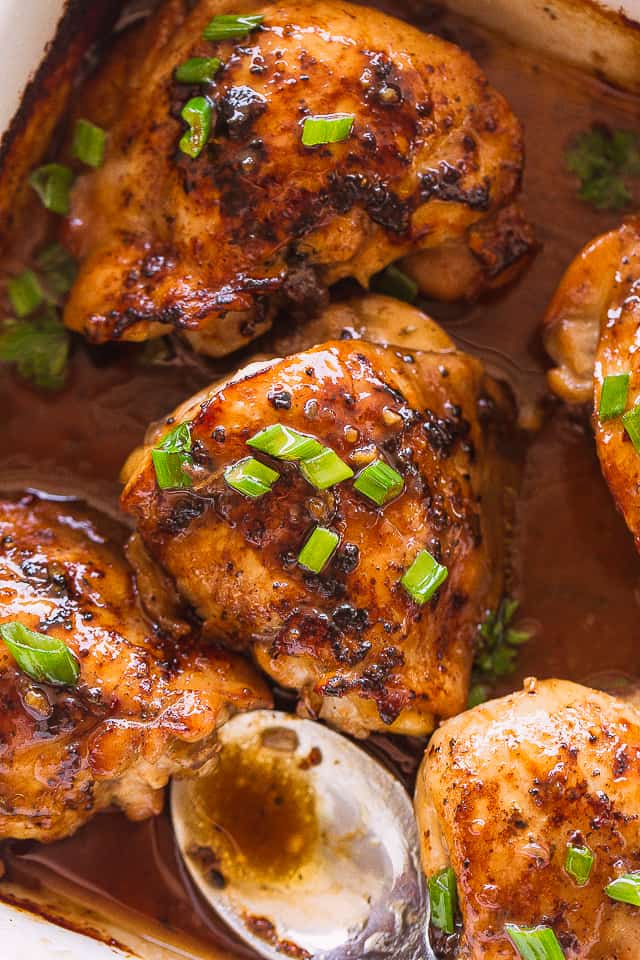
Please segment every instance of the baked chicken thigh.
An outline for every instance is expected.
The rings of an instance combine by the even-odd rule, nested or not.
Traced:
[[[0,502],[0,625],[16,622],[29,629],[64,642],[79,665],[77,684],[63,685],[37,681],[21,669],[4,642],[0,648],[0,837],[30,838],[48,842],[71,834],[95,813],[115,804],[134,820],[160,812],[163,788],[170,775],[196,771],[215,754],[215,729],[236,711],[270,705],[269,692],[241,658],[195,643],[183,623],[180,642],[152,629],[139,608],[131,572],[122,555],[93,518],[77,505],[42,501],[33,496]]]
[[[277,300],[317,307],[327,286],[349,275],[365,286],[372,275],[401,256],[420,249],[472,249],[471,260],[491,276],[527,248],[527,227],[520,250],[512,232],[497,224],[490,243],[468,232],[477,221],[496,218],[518,192],[523,161],[520,125],[503,98],[491,88],[475,63],[455,46],[372,9],[334,0],[301,0],[284,3],[247,0],[239,11],[259,24],[226,39],[202,39],[212,18],[239,13],[233,0],[166,0],[136,35],[125,37],[86,95],[82,111],[108,132],[103,167],[77,178],[65,238],[80,262],[80,272],[65,309],[65,323],[96,341],[115,339],[139,340],[177,330],[185,332],[197,348],[214,355],[229,353],[266,330]],[[200,83],[183,80],[194,57],[221,61]],[[430,270],[437,294],[442,263]],[[467,285],[478,286],[477,269]],[[195,126],[203,140],[194,146]]]
[[[567,403],[593,403],[593,423],[598,453],[603,473],[615,500],[640,549],[640,419],[636,419],[633,411],[640,398],[640,357],[638,353],[638,337],[640,329],[640,218],[631,218],[618,229],[601,236],[585,247],[569,267],[547,312],[545,327],[545,344],[556,365],[549,373],[550,387]],[[616,404],[611,399],[617,391]]]
[[[516,960],[517,956],[564,957],[575,960],[636,960],[640,939],[640,908],[619,901],[621,881],[610,887],[612,881],[640,869],[640,716],[636,706],[570,682],[528,680],[523,691],[479,706],[443,724],[429,743],[419,775],[416,802],[425,872],[431,877],[450,866],[455,873],[462,923],[458,948],[449,942],[449,954],[461,960]],[[516,950],[508,933],[511,924],[526,930],[543,926],[552,930],[563,953],[540,950],[521,954]],[[640,873],[631,882],[640,894]]]
[[[436,718],[465,708],[476,626],[500,597],[502,586],[502,459],[495,446],[502,394],[477,361],[458,352],[443,332],[433,325],[431,342],[423,330],[423,353],[357,340],[334,340],[289,357],[255,364],[186,403],[149,435],[147,446],[132,456],[125,471],[124,509],[133,515],[147,551],[203,620],[205,633],[235,647],[252,649],[257,663],[279,684],[298,690],[305,710],[359,736],[378,729],[415,734],[431,731]],[[182,469],[171,488],[162,488],[153,460],[170,448],[177,431],[186,431]],[[400,581],[421,554],[433,580],[421,598]],[[363,309],[342,306],[322,326],[328,331],[357,324]],[[418,324],[427,319],[420,312],[401,306]],[[237,481],[243,471],[258,478],[258,483]],[[381,470],[380,489],[368,485]]]

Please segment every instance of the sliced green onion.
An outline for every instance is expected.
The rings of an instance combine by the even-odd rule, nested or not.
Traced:
[[[429,878],[428,884],[431,914],[431,923],[438,928],[449,934],[453,934],[455,930],[455,916],[458,902],[456,880],[453,869],[449,867]]]
[[[212,82],[221,65],[221,60],[215,57],[194,57],[189,59],[177,67],[174,73],[175,80],[180,83],[191,84],[195,84],[207,82]]]
[[[638,907],[640,907],[640,872],[633,872],[624,875],[614,880],[605,887],[606,894],[613,900]]]
[[[318,455],[300,462],[300,471],[305,479],[318,490],[324,490],[354,476],[353,470],[332,450],[326,447]]]
[[[428,601],[439,587],[448,577],[448,569],[436,561],[427,550],[423,550],[418,555],[401,579],[401,584],[410,595],[417,603],[422,604]]]
[[[404,481],[401,475],[384,461],[380,459],[376,459],[362,470],[354,482],[354,488],[363,495],[380,506],[401,494],[404,488]]]
[[[312,572],[317,574],[321,572],[337,548],[339,541],[338,534],[327,528],[319,526],[314,529],[298,556],[298,563],[303,567]]]
[[[622,416],[622,423],[627,434],[630,438],[636,451],[640,454],[640,404],[636,404],[634,407]]]
[[[594,856],[591,850],[585,845],[579,846],[568,844],[565,861],[565,871],[574,879],[578,886],[584,886],[588,881],[594,862]]]
[[[415,303],[419,290],[418,285],[414,279],[402,271],[395,265],[391,265],[371,279],[370,286],[372,290],[411,304]]]
[[[191,478],[182,468],[186,465],[192,465],[191,447],[192,445],[190,423],[181,423],[171,430],[152,451],[152,458],[159,489],[176,489],[190,487],[192,483]]]
[[[37,264],[43,275],[48,292],[61,297],[68,292],[73,284],[77,271],[77,266],[74,259],[64,246],[58,243],[54,243],[41,250],[36,259]]]
[[[326,448],[316,439],[312,437],[278,423],[270,426],[260,431],[247,441],[248,445],[261,452],[279,459],[287,461],[307,460],[320,454]]]
[[[505,930],[516,948],[522,960],[563,960],[564,954],[553,929],[543,926],[531,928],[522,927],[515,924],[505,924]]]
[[[302,142],[304,146],[309,147],[345,141],[350,135],[355,119],[355,115],[339,114],[334,115],[305,117],[302,134]]]
[[[8,283],[8,295],[14,311],[18,317],[22,318],[32,313],[42,302],[44,298],[43,290],[37,277],[33,271],[25,270],[24,272],[11,278]]]
[[[209,138],[211,129],[212,109],[210,101],[205,97],[200,97],[191,98],[184,107],[181,113],[182,119],[188,124],[189,128],[180,139],[179,146],[181,151],[192,158],[198,158]]]
[[[35,681],[44,682],[71,687],[76,684],[80,671],[79,663],[73,653],[61,640],[33,631],[16,621],[0,624],[0,635],[21,670]]]
[[[260,26],[264,19],[263,15],[243,15],[227,14],[214,17],[205,28],[202,35],[204,39],[211,41],[230,39],[237,39],[245,37]]]
[[[600,400],[599,417],[602,422],[619,417],[624,413],[626,407],[630,376],[629,372],[623,374],[606,376],[603,382]]]
[[[94,168],[98,168],[102,165],[104,157],[106,134],[102,128],[84,119],[77,119],[72,144],[72,152],[75,157],[85,164]]]
[[[0,360],[14,365],[19,376],[42,389],[51,390],[61,389],[64,385],[66,375],[70,341],[69,333],[60,321],[56,311],[50,306],[28,319],[20,320],[5,320],[0,326]]]
[[[270,491],[273,485],[278,479],[281,474],[252,457],[248,457],[226,468],[224,475],[226,483],[233,489],[253,499],[257,499]]]
[[[52,163],[40,167],[34,170],[29,177],[29,183],[36,192],[47,209],[55,213],[65,215],[69,212],[70,204],[70,191],[73,180],[73,173],[69,167],[56,163]]]

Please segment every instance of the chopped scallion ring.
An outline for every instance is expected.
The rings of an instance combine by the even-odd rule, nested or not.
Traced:
[[[188,124],[189,128],[180,139],[179,146],[181,151],[193,159],[199,156],[208,140],[211,132],[212,112],[212,106],[208,98],[200,96],[190,99],[181,111],[181,117]]]
[[[513,924],[506,924],[505,929],[509,937],[516,948],[522,960],[564,960],[564,954],[553,929],[542,925],[532,928],[528,928]]]
[[[309,147],[346,141],[350,135],[355,119],[355,115],[339,114],[323,116],[310,116],[305,118],[302,133],[302,142],[304,146]]]
[[[415,303],[419,290],[418,285],[414,279],[392,264],[372,278],[370,285],[372,290],[411,304]]]
[[[384,461],[377,459],[364,468],[356,478],[353,485],[357,491],[380,506],[401,494],[404,488],[404,481],[401,475]]]
[[[588,881],[594,862],[594,856],[591,850],[586,846],[577,846],[570,843],[567,847],[565,862],[565,870],[575,881],[578,886],[584,886]]]
[[[401,583],[404,588],[417,603],[423,604],[430,600],[436,591],[448,577],[448,569],[436,561],[427,550],[422,550],[402,577]]]
[[[0,635],[20,669],[36,682],[46,682],[63,686],[74,686],[77,682],[80,671],[79,663],[69,648],[59,639],[35,632],[16,621],[4,623],[0,627]]]
[[[248,457],[226,468],[224,474],[225,481],[233,489],[242,494],[251,498],[256,499],[271,491],[272,486],[279,478],[280,474],[266,465],[252,457]]]
[[[307,460],[320,454],[326,448],[316,439],[312,437],[278,423],[265,428],[249,439],[246,443],[254,449],[278,459],[289,461]]]
[[[50,163],[33,170],[29,177],[29,184],[37,193],[45,207],[52,212],[64,215],[68,214],[70,206],[70,191],[73,180],[73,173],[69,167],[56,163]]]
[[[230,39],[241,39],[260,26],[264,19],[263,15],[243,15],[227,14],[214,17],[205,28],[202,35],[204,39],[211,41]]]
[[[632,442],[636,452],[640,453],[640,404],[636,404],[626,413],[621,418],[626,432]]]
[[[314,487],[319,490],[324,490],[354,476],[353,470],[332,450],[325,447],[322,452],[315,456],[300,462],[300,471],[305,479]]]
[[[215,57],[194,57],[189,59],[177,67],[174,73],[175,80],[180,83],[193,84],[212,82],[221,66],[221,60]]]
[[[602,422],[619,417],[625,412],[629,386],[630,372],[620,374],[606,376],[603,382],[601,392],[599,412],[599,417]]]
[[[619,877],[614,880],[605,887],[605,893],[613,900],[637,907],[640,907],[640,872],[632,872]]]
[[[190,423],[181,423],[171,430],[152,451],[152,458],[159,489],[177,489],[191,487],[192,481],[188,474],[184,472],[183,466],[192,464],[191,448],[192,444],[190,428]]]
[[[339,535],[328,528],[318,526],[314,530],[298,555],[298,564],[316,575],[321,572],[337,548],[339,541]]]
[[[106,134],[102,128],[82,118],[77,120],[75,127],[72,148],[73,155],[83,163],[94,168],[98,168],[102,165],[104,157]]]
[[[42,303],[44,296],[39,280],[33,271],[26,270],[20,274],[10,278],[7,289],[9,298],[16,315],[21,318],[31,314]]]
[[[429,878],[428,885],[431,915],[431,924],[447,933],[452,935],[455,931],[455,917],[458,901],[456,879],[453,869],[449,867],[442,870]]]

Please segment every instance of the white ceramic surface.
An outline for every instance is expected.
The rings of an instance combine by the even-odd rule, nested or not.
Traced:
[[[120,960],[128,960],[132,955],[123,953],[89,938],[67,930],[20,910],[0,905],[0,952],[4,960],[61,960]]]

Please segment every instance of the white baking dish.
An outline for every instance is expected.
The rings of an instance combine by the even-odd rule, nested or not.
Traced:
[[[514,40],[560,57],[590,72],[596,71],[622,88],[640,92],[640,0],[627,0],[622,9],[618,0],[611,0],[599,6],[587,0],[448,0],[451,8],[506,34]],[[127,925],[99,915],[86,906],[74,906],[57,895],[43,895],[40,905],[44,914],[71,918],[75,929],[92,929],[92,938],[65,928],[11,904],[0,903],[0,937],[2,957],[12,960],[102,960],[136,956],[150,960],[196,956],[184,949],[168,950],[142,931],[134,931]],[[0,131],[7,131],[29,82],[34,76],[54,37],[67,5],[65,0],[0,0],[0,62],[2,66],[2,83],[0,87]],[[125,951],[101,942],[100,936],[125,946]],[[209,955],[212,960],[223,960],[225,954],[217,949]],[[19,898],[20,890],[11,889],[12,898]],[[85,6],[89,8],[93,0],[85,0]],[[608,5],[612,14],[602,13]]]

